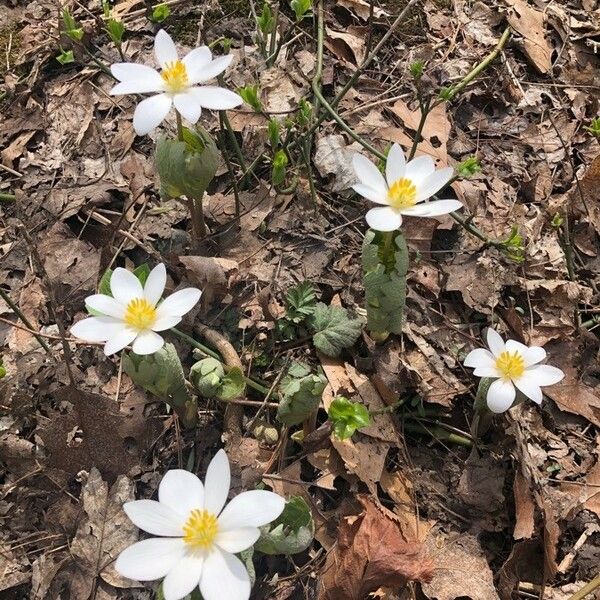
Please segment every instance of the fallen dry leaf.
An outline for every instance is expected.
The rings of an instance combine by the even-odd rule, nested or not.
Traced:
[[[327,556],[327,560],[319,583],[318,600],[362,600],[369,594],[381,587],[403,587],[409,581],[427,582],[432,578],[432,563],[423,545],[404,538],[396,518],[390,511],[377,505],[366,496],[357,497],[365,510],[360,515],[344,518],[339,526],[337,546]]]

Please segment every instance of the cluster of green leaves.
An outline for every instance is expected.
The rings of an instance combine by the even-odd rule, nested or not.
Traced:
[[[150,20],[156,23],[162,23],[170,16],[171,12],[169,5],[165,3],[159,3],[153,7],[151,15]]]
[[[369,229],[364,239],[362,253],[362,264],[367,312],[367,327],[375,339],[384,339],[391,333],[401,334],[406,298],[406,278],[409,262],[407,245],[401,232],[394,232],[391,244],[384,234]]]
[[[73,16],[67,8],[63,9],[61,14],[66,35],[72,40],[77,42],[81,41],[84,35],[84,31],[82,27],[78,25]]]
[[[471,156],[464,160],[456,166],[456,171],[458,175],[464,178],[468,178],[471,177],[477,173],[482,171],[481,165],[478,159],[475,156]]]
[[[259,30],[265,38],[266,37],[275,30],[276,22],[272,10],[268,2],[264,2],[261,14],[257,16],[256,21]]]
[[[222,363],[211,357],[207,357],[195,363],[190,370],[190,381],[199,394],[206,398],[218,398],[225,401],[233,399],[242,396],[245,390],[245,382],[244,375],[240,368],[236,367],[230,368],[226,373]]]
[[[261,113],[263,109],[262,104],[259,95],[259,86],[256,84],[252,85],[247,85],[243,87],[237,89],[238,94],[240,95],[246,104],[247,104],[257,112]]]
[[[591,120],[591,121],[589,126],[584,127],[585,131],[586,130],[594,136],[600,139],[600,117],[596,117]]]
[[[111,16],[111,8],[108,0],[102,0],[103,13],[105,24],[105,30],[114,44],[120,49],[125,31],[125,26],[122,21]]]
[[[297,24],[305,18],[305,17],[310,16],[312,9],[312,0],[291,0],[290,5],[295,14]]]
[[[288,426],[300,424],[314,412],[319,406],[327,381],[322,373],[313,374],[307,366],[298,362],[292,364],[279,386],[280,398],[277,414],[279,420]]]
[[[516,262],[521,263],[525,260],[525,247],[523,238],[520,233],[517,224],[513,225],[509,236],[501,242],[503,252],[507,257]]]
[[[310,508],[303,498],[299,496],[292,496],[286,504],[284,510],[277,520],[268,525],[261,528],[261,536],[254,546],[255,550],[270,555],[282,554],[289,555],[305,551],[310,545],[314,536],[315,527]]]
[[[307,333],[311,335],[313,343],[318,350],[328,356],[337,357],[343,349],[351,347],[356,341],[360,335],[363,323],[361,319],[350,317],[348,312],[345,308],[337,306],[328,306],[321,302],[317,302],[315,288],[310,282],[302,282],[288,291],[286,298],[286,318],[277,323],[280,333],[291,338],[298,332],[302,335]]]
[[[202,198],[209,184],[215,176],[219,162],[219,153],[214,140],[200,125],[196,124],[194,131],[184,126],[183,131],[184,142],[162,136],[157,141],[155,157],[155,163],[160,179],[160,193],[163,198],[177,198],[184,196],[191,198]]]
[[[328,411],[328,418],[331,424],[335,436],[342,440],[349,439],[359,428],[370,426],[371,418],[367,409],[363,404],[350,401],[347,397],[339,396],[334,399],[331,404]]]

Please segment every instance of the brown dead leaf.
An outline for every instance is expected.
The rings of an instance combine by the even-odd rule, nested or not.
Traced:
[[[507,19],[512,28],[523,37],[523,48],[525,53],[531,61],[533,65],[540,73],[544,74],[549,72],[552,66],[551,59],[553,50],[553,46],[546,37],[546,18],[544,13],[534,8],[524,0],[506,0],[510,8],[507,14]]]
[[[92,468],[81,493],[86,518],[80,525],[69,549],[75,561],[72,585],[77,591],[77,598],[83,600],[92,596],[99,577],[112,586],[126,588],[132,587],[131,580],[122,577],[114,569],[112,565],[121,551],[137,541],[139,529],[129,520],[122,507],[124,503],[135,499],[134,486],[131,480],[123,475],[119,476],[110,489],[96,468]]]
[[[515,503],[515,525],[513,533],[514,540],[523,539],[528,539],[533,536],[535,529],[535,503],[527,480],[519,468],[516,473],[513,488]]]
[[[334,175],[334,180],[330,187],[332,192],[339,192],[349,189],[353,184],[357,182],[357,178],[352,163],[353,154],[358,150],[358,145],[347,146],[344,137],[336,134],[332,135],[317,136],[316,147],[316,151],[314,157],[314,164],[322,177],[326,177],[330,175]]]
[[[426,543],[434,562],[434,574],[432,580],[423,584],[423,591],[430,600],[454,600],[458,598],[476,600],[500,600],[493,583],[493,575],[477,537],[469,534],[452,534],[448,535],[438,530],[433,530],[428,538]]]
[[[337,0],[337,4],[347,9],[355,14],[363,20],[367,20],[370,14],[371,8],[370,4],[365,0]],[[375,17],[382,17],[388,14],[386,11],[378,7],[373,7],[373,13]]]
[[[593,512],[600,517],[600,437],[597,441],[598,444],[596,452],[597,460],[593,467],[590,469],[585,477],[584,485],[577,485],[567,482],[561,484],[561,489],[570,494],[577,502],[577,508],[583,508]]]
[[[342,61],[355,65],[361,64],[365,56],[365,44],[367,29],[363,27],[358,27],[350,26],[343,32],[334,30],[326,26],[326,32],[328,37],[325,41],[325,46]]]
[[[339,528],[337,546],[328,555],[320,582],[317,600],[362,600],[369,594],[381,587],[404,587],[408,581],[426,582],[430,580],[432,575],[432,563],[422,544],[406,539],[403,535],[395,516],[388,510],[377,505],[366,496],[357,497],[365,510],[359,515],[343,519]]]

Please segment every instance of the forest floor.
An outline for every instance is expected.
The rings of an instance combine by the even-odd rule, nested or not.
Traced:
[[[257,26],[249,4],[241,0],[169,1],[170,14],[160,25],[148,18],[150,2],[120,0],[112,10],[126,27],[123,51],[129,61],[152,63],[153,36],[163,27],[183,50],[229,37],[234,60],[224,77],[229,89],[258,84],[263,113],[244,105],[227,113],[240,153],[220,126],[218,113],[205,110],[201,121],[227,155],[203,201],[209,233],[199,249],[192,249],[186,204],[161,198],[153,158],[155,133],[137,138],[131,124],[136,97],[107,95],[114,82],[101,67],[121,60],[103,28],[100,2],[66,2],[85,34],[77,45],[62,33],[58,2],[7,0],[0,7],[0,288],[27,323],[0,297],[0,355],[6,375],[0,381],[0,598],[150,599],[154,589],[120,577],[111,567],[117,553],[139,536],[124,526],[120,502],[129,498],[152,498],[166,469],[183,467],[203,476],[210,459],[225,441],[238,490],[264,485],[286,497],[301,496],[311,508],[315,528],[310,548],[289,557],[256,555],[253,598],[343,600],[368,596],[391,600],[525,599],[568,600],[600,571],[600,290],[600,145],[588,127],[600,108],[600,11],[598,0],[493,0],[418,0],[335,108],[356,137],[352,138],[327,112],[311,140],[309,164],[291,161],[284,185],[272,186],[268,118],[293,119],[303,98],[317,108],[313,89],[318,53],[315,19],[309,16],[297,24],[286,0],[274,12],[285,45],[268,67],[256,41]],[[310,281],[319,300],[364,317],[361,252],[367,202],[349,189],[355,178],[350,159],[364,140],[384,153],[393,141],[410,150],[421,117],[409,65],[424,61],[421,92],[427,96],[457,82],[496,48],[507,26],[511,36],[488,67],[451,101],[440,103],[427,118],[417,150],[448,167],[476,155],[482,172],[453,182],[450,194],[464,203],[470,231],[449,217],[406,219],[402,227],[411,252],[404,332],[377,345],[366,332],[336,360],[323,356],[287,315],[289,291]],[[206,336],[206,325],[231,341],[247,375],[259,379],[272,394],[249,389],[232,426],[222,402],[200,400],[198,428],[186,431],[167,405],[131,382],[118,359],[70,337],[68,328],[85,313],[84,301],[109,267],[167,264],[170,289],[191,285],[203,289],[202,305],[183,320],[181,331],[218,351]],[[524,402],[498,418],[475,445],[470,435],[477,380],[461,362],[491,324],[510,338],[545,347],[551,363],[567,373],[562,383],[546,388],[542,406]],[[332,100],[407,6],[403,0],[325,0],[323,70],[317,83],[325,98]],[[375,410],[398,404],[346,441],[331,435],[323,408],[302,426],[283,426],[274,411],[281,375],[297,360],[327,377],[322,408],[340,393]],[[186,368],[195,361],[188,343],[168,333]],[[72,49],[73,61],[62,65],[55,57]],[[175,134],[175,118],[171,114],[162,129]],[[236,194],[242,209],[235,219]]]

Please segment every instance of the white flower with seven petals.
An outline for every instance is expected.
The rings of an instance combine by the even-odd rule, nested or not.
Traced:
[[[148,539],[135,543],[120,554],[115,564],[116,570],[123,576],[140,581],[156,580],[164,577],[163,590],[165,600],[180,600],[198,587],[205,600],[246,600],[250,597],[251,583],[247,570],[235,554],[252,546],[260,536],[259,527],[270,523],[283,512],[285,500],[273,492],[258,490],[244,492],[235,497],[225,506],[230,486],[230,468],[226,453],[221,449],[209,464],[204,485],[194,474],[184,470],[169,470],[160,483],[158,493],[159,501],[141,500],[125,503],[124,510],[134,524],[148,533],[162,537]]]
[[[452,167],[436,170],[433,159],[428,156],[420,156],[407,162],[402,149],[398,144],[393,144],[387,157],[385,178],[375,164],[359,153],[353,156],[353,167],[360,182],[352,186],[358,194],[375,203],[385,205],[368,210],[366,218],[369,227],[375,230],[384,232],[397,230],[402,225],[402,215],[425,217],[431,217],[446,214],[462,208],[462,204],[457,200],[448,199],[444,200],[426,201],[447,185],[453,175]]]
[[[487,395],[487,404],[490,410],[495,413],[502,413],[511,407],[516,397],[517,388],[524,395],[538,404],[542,403],[543,397],[541,387],[557,383],[565,377],[563,371],[555,367],[539,363],[546,358],[546,352],[542,347],[534,346],[528,347],[521,343],[511,339],[505,342],[497,332],[490,328],[487,331],[487,342],[489,349],[474,349],[465,358],[464,365],[475,369],[473,374],[479,377],[497,379],[490,385]]]
[[[133,120],[134,129],[138,135],[145,135],[154,129],[164,120],[172,106],[190,123],[196,123],[200,117],[202,108],[225,110],[239,106],[243,101],[239,95],[227,89],[215,86],[197,86],[214,78],[225,70],[234,58],[231,54],[213,59],[210,49],[205,46],[194,49],[180,60],[173,40],[163,29],[156,34],[154,45],[155,57],[161,69],[160,72],[149,66],[133,63],[116,63],[111,66],[111,72],[119,82],[110,91],[111,95],[157,93],[157,94],[140,102],[135,109]]]
[[[165,288],[167,275],[164,264],[159,264],[150,273],[144,286],[134,274],[122,268],[116,268],[110,277],[110,288],[112,295],[95,294],[86,298],[85,303],[95,313],[100,314],[81,320],[71,327],[71,332],[74,336],[89,342],[105,342],[104,351],[107,356],[117,352],[133,342],[133,352],[140,355],[152,354],[163,346],[164,340],[157,332],[169,329],[177,325],[185,314],[195,306],[201,297],[201,290],[194,288],[185,288],[174,293],[159,304]]]

